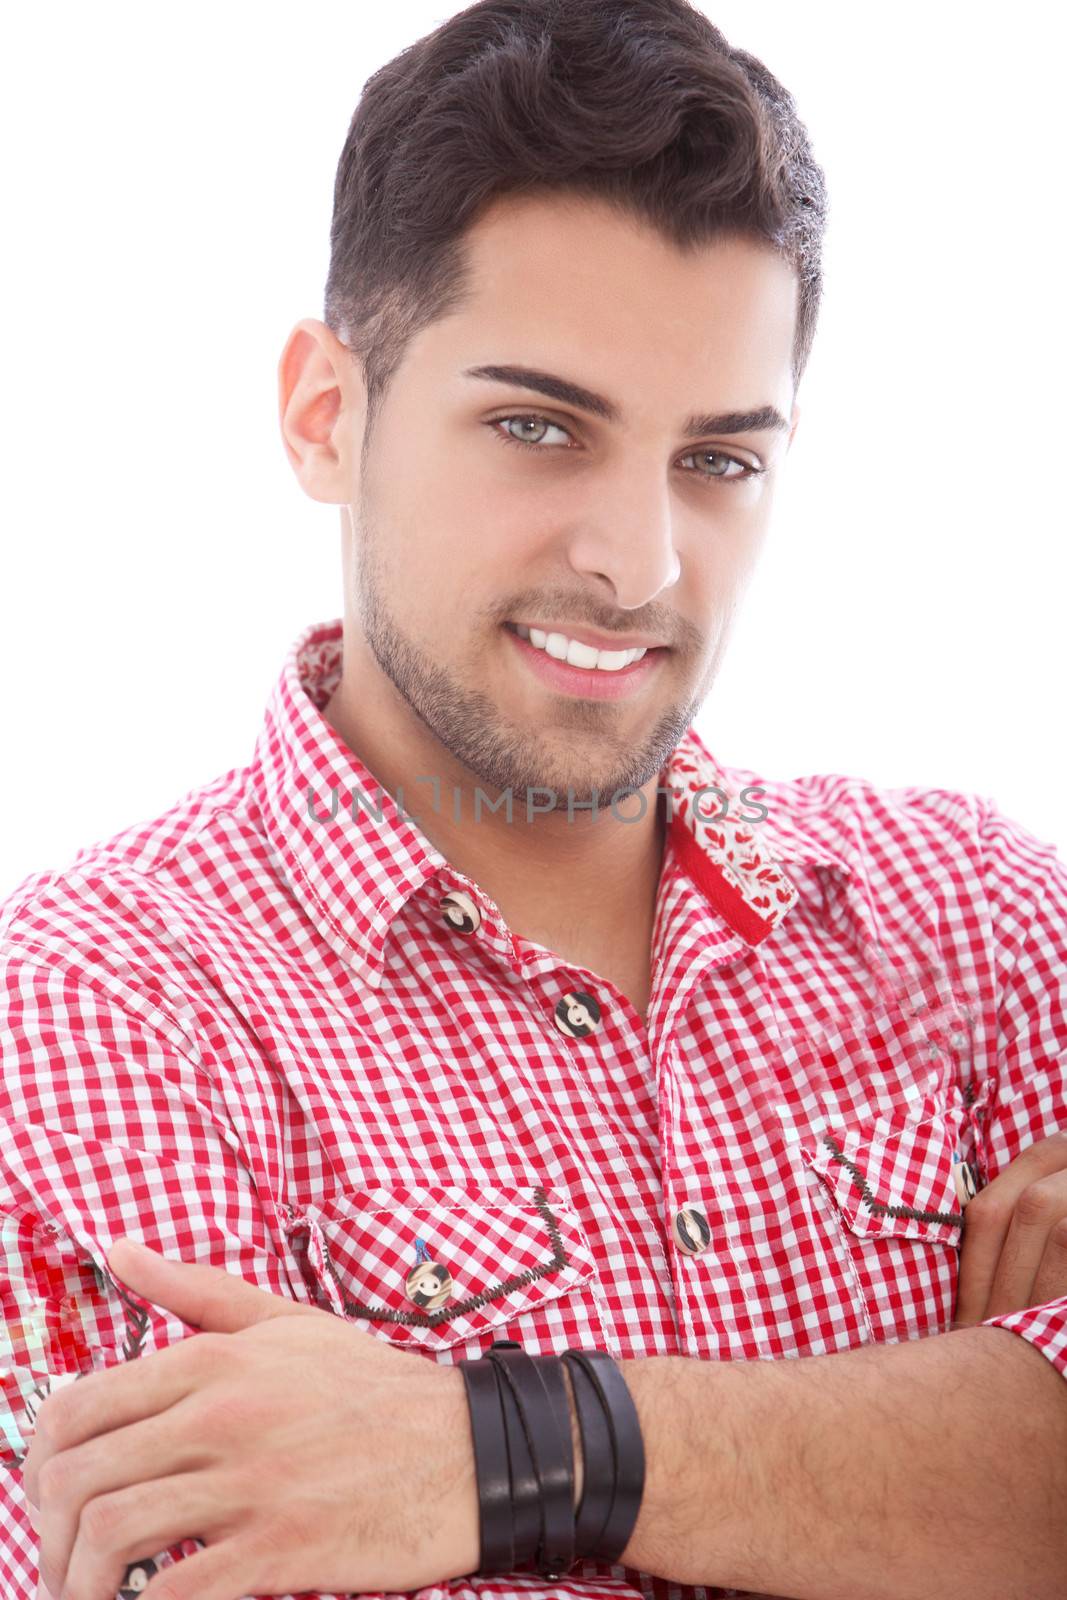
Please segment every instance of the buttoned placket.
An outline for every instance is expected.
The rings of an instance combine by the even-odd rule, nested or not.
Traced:
[[[653,1077],[653,1039],[632,1007],[606,993],[599,1000],[586,974],[581,983],[565,987],[557,996],[551,1019],[558,1034],[574,1042],[578,1054],[572,1063],[599,1097],[611,1106],[611,1075],[604,1071],[594,1041],[612,1010],[616,1013],[616,1025],[640,1034],[630,1044],[638,1044]],[[682,1261],[705,1254],[711,1243],[713,1230],[709,1217],[723,1210],[714,1196],[687,1194],[680,1200],[661,1191],[664,1235],[667,1245],[662,1267],[675,1303],[688,1297]],[[734,961],[751,947],[713,913],[708,913],[719,925],[719,940],[703,953],[703,959],[689,960],[683,978],[666,1004],[670,1040],[694,991],[712,968]],[[478,934],[486,924],[473,886],[452,885],[439,899],[438,908],[443,925],[466,939]],[[532,984],[540,977],[559,972],[567,965],[549,952],[538,950],[533,956],[517,957],[520,977]],[[660,1143],[671,1171],[676,1170],[671,1147],[675,1130],[662,1124],[664,1100],[659,1071],[655,1072]],[[654,963],[649,1020],[663,999],[656,991],[657,967]],[[507,934],[512,951],[516,950],[514,935]],[[673,1252],[677,1265],[669,1260]]]

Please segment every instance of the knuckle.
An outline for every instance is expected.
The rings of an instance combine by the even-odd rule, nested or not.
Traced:
[[[256,1396],[247,1392],[224,1387],[217,1394],[204,1396],[205,1415],[214,1434],[232,1437],[247,1432],[260,1412],[261,1403]]]
[[[1010,1220],[1012,1213],[1011,1202],[1006,1197],[1003,1191],[998,1192],[995,1187],[991,1186],[981,1190],[971,1198],[966,1208],[965,1219],[967,1229],[972,1232],[976,1229],[995,1230],[1004,1225]]]
[[[206,1373],[216,1372],[223,1369],[228,1357],[232,1354],[227,1335],[207,1331],[198,1333],[190,1340],[183,1343],[183,1350],[187,1346],[199,1369]]]
[[[51,1504],[64,1497],[68,1475],[67,1468],[60,1457],[53,1456],[43,1464],[38,1475],[38,1485],[39,1497],[42,1507],[46,1501]]]
[[[115,1536],[123,1516],[122,1503],[113,1495],[103,1495],[90,1500],[82,1510],[79,1522],[79,1533],[94,1550],[109,1550],[115,1542]]]
[[[1061,1206],[1067,1201],[1067,1169],[1057,1169],[1036,1181],[1035,1186],[1040,1187],[1045,1194],[1049,1196],[1052,1203]]]
[[[34,1432],[52,1450],[62,1449],[64,1439],[70,1426],[69,1420],[70,1410],[68,1396],[70,1390],[62,1390],[48,1395],[37,1411]]]
[[[273,1515],[262,1530],[261,1543],[263,1554],[273,1557],[291,1557],[293,1551],[308,1546],[311,1536],[309,1519],[294,1512],[292,1508],[287,1508]]]
[[[1047,1222],[1051,1210],[1056,1202],[1056,1185],[1051,1185],[1047,1179],[1033,1181],[1019,1196],[1016,1205],[1016,1214],[1024,1224],[1036,1224]]]

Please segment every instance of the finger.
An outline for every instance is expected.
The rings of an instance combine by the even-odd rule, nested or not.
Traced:
[[[999,1259],[1019,1200],[1030,1185],[1067,1169],[1067,1130],[1062,1130],[1029,1146],[989,1184],[968,1202],[965,1210],[954,1328],[976,1324],[985,1319]]]
[[[37,1413],[34,1436],[23,1463],[23,1486],[27,1499],[40,1506],[40,1476],[47,1462],[60,1452],[74,1449],[91,1439],[163,1412],[203,1385],[221,1354],[218,1343],[223,1336],[199,1333],[133,1362],[123,1362],[84,1374],[78,1381],[48,1395]]]
[[[313,1309],[259,1288],[238,1274],[217,1266],[169,1258],[125,1236],[115,1242],[106,1256],[112,1273],[142,1298],[165,1308],[196,1328],[219,1332],[236,1332],[259,1321]]]
[[[1067,1220],[1061,1218],[1052,1228],[1047,1239],[1044,1253],[1035,1278],[1032,1293],[1031,1306],[1042,1306],[1067,1295]]]
[[[42,1471],[39,1540],[41,1571],[54,1592],[58,1594],[88,1517],[94,1525],[107,1522],[105,1507],[119,1503],[119,1497],[143,1491],[158,1498],[158,1483],[176,1474],[193,1474],[213,1466],[211,1446],[203,1429],[191,1427],[188,1409],[178,1405],[166,1412],[124,1428],[112,1437],[102,1436],[56,1456]],[[159,1549],[161,1544],[151,1545],[155,1530],[152,1522],[141,1528],[134,1528],[122,1548]],[[103,1592],[90,1587],[74,1593]]]
[[[38,1404],[28,1436],[29,1444],[22,1462],[23,1489],[27,1504],[35,1507],[40,1503],[36,1488],[39,1472],[45,1461],[53,1452],[46,1438],[37,1436],[37,1425],[41,1408]],[[83,1380],[89,1373],[61,1373],[52,1375],[46,1384],[42,1401],[69,1384]]]
[[[221,1536],[219,1507],[223,1499],[219,1483],[203,1473],[189,1473],[136,1484],[94,1500],[85,1507],[66,1569],[61,1569],[41,1552],[40,1577],[53,1592],[89,1596],[114,1595],[123,1583],[129,1568],[141,1567],[146,1578],[154,1571],[153,1556],[186,1538],[212,1538]],[[134,1571],[132,1587],[141,1577]],[[240,1591],[235,1591],[234,1600],[240,1600]]]
[[[1067,1174],[1059,1172],[1030,1185],[1018,1198],[997,1265],[983,1319],[1027,1308],[1033,1304],[1034,1286],[1049,1236],[1058,1222],[1067,1214]]]
[[[245,1547],[236,1538],[222,1540],[175,1563],[150,1581],[140,1596],[140,1600],[160,1600],[165,1594],[166,1600],[237,1600],[262,1590],[263,1584],[255,1575],[256,1569]]]
[[[974,1325],[983,1320],[1001,1251],[1012,1221],[1014,1202],[1006,1189],[995,1197],[991,1186],[971,1199],[964,1212],[964,1228],[953,1329]]]

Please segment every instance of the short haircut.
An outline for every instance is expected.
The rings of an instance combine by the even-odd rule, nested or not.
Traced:
[[[790,94],[757,58],[736,47],[689,0],[478,0],[400,52],[367,80],[349,127],[336,175],[324,320],[362,364],[369,402],[365,441],[409,341],[426,326],[460,307],[471,284],[463,236],[489,202],[505,194],[530,195],[558,192],[598,199],[650,224],[680,250],[738,234],[771,247],[795,270],[798,289],[792,371],[795,393],[810,352],[822,288],[821,249],[827,209],[825,182]]]

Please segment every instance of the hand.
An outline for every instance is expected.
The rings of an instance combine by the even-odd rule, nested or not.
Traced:
[[[989,1184],[970,1199],[964,1211],[964,1231],[957,1292],[957,1308],[952,1330],[977,1324],[991,1317],[1044,1304],[1067,1294],[1067,1131],[1060,1131],[1028,1147]]]
[[[479,1563],[478,1502],[466,1392],[460,1372],[416,1353],[399,1350],[332,1313],[269,1294],[224,1269],[169,1259],[123,1238],[108,1252],[108,1266],[136,1294],[202,1330],[162,1350],[87,1375],[44,1399],[23,1469],[24,1492],[39,1512],[41,1585],[64,1600],[98,1600],[116,1595],[128,1566],[190,1536],[207,1545],[147,1583],[144,1600],[164,1591],[168,1600],[235,1600],[261,1593],[405,1591],[473,1573]]]

